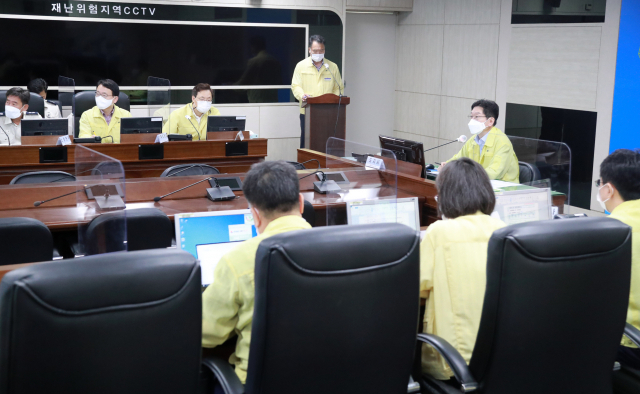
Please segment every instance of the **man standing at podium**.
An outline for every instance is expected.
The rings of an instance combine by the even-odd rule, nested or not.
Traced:
[[[300,101],[300,116],[301,132],[300,147],[305,148],[305,109],[301,107],[308,97],[315,97],[330,93],[337,95],[342,91],[342,82],[340,73],[336,64],[324,58],[325,50],[325,41],[324,37],[318,35],[314,35],[309,38],[309,57],[299,62],[296,66],[292,80],[291,88],[296,99]]]

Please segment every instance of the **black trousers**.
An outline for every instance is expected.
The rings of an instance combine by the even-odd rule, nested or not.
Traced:
[[[624,346],[620,346],[616,360],[620,362],[623,365],[635,369],[640,370],[640,348],[632,348]]]
[[[301,132],[300,145],[300,149],[305,148],[305,116],[304,114],[300,114],[300,120]]]

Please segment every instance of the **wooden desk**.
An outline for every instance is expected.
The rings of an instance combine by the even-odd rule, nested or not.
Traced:
[[[95,200],[88,200],[84,192],[67,196],[45,203],[38,207],[33,206],[34,201],[42,201],[81,189],[84,185],[81,180],[77,182],[62,182],[43,184],[6,185],[0,187],[0,218],[9,217],[31,217],[44,223],[53,231],[76,231],[78,224],[87,223],[102,212],[96,211]],[[206,178],[206,176],[183,177],[127,179],[125,185],[127,209],[155,207],[161,210],[171,218],[178,213],[247,209],[248,204],[241,191],[235,192],[237,199],[229,201],[213,202],[206,198],[206,188],[211,187],[209,182],[204,182],[165,198],[157,203],[153,201],[154,197],[161,196]],[[313,182],[318,180],[313,176],[300,180],[300,187],[305,199],[315,205],[317,226],[326,223],[326,211],[328,206],[341,216],[340,220],[346,223],[345,202],[354,200],[382,197],[395,193],[395,189],[374,186],[385,182],[380,172],[363,170],[350,173],[351,180],[368,187],[356,187],[346,194],[340,195],[323,195],[313,191]],[[401,191],[398,197],[411,197],[416,195]],[[299,171],[300,177],[311,173],[315,170]],[[244,173],[230,174],[244,179]]]
[[[424,198],[424,206],[422,210],[421,223],[428,225],[440,219],[437,208],[437,203],[435,199],[437,192],[434,181],[406,174],[398,167],[397,179],[398,197],[401,191],[408,194]],[[314,159],[319,161],[322,168],[331,167],[365,167],[362,163],[325,154],[307,149],[298,149],[298,162],[302,162]],[[563,213],[563,210],[566,199],[565,195],[552,196],[552,204],[558,207],[559,213]],[[386,170],[379,172],[388,178],[391,183],[396,176],[395,172]],[[335,168],[330,168],[330,170],[335,170]],[[327,164],[327,156],[329,159]]]
[[[171,142],[163,144],[164,148],[164,159],[156,160],[139,160],[139,145],[148,145],[153,143],[141,143],[135,142],[116,144],[83,144],[86,148],[91,149],[122,162],[127,178],[138,178],[157,177],[167,168],[173,165],[195,163],[213,165],[223,173],[243,173],[249,170],[251,165],[264,160],[267,154],[267,139],[245,139],[248,143],[249,148],[247,156],[225,156],[225,144],[233,139],[221,139],[202,141],[189,141]],[[16,176],[23,173],[33,171],[63,171],[75,174],[75,152],[78,145],[72,144],[67,146],[67,163],[40,163],[40,145],[27,145],[4,147],[0,147],[0,185],[6,185]],[[131,137],[140,138],[148,136],[142,135],[130,135]],[[34,138],[47,138],[52,136],[43,136]]]

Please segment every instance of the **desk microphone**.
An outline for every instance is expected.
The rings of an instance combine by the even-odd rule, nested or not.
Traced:
[[[319,173],[322,174],[322,180],[320,181],[313,182],[314,186],[314,191],[322,194],[333,193],[337,193],[342,190],[335,181],[326,179],[326,174],[322,171],[319,170],[304,176],[298,179],[300,180]]]
[[[335,84],[337,84],[339,89],[339,100],[337,110],[337,114],[336,123],[335,123],[333,136],[335,139],[335,135],[337,131],[337,127],[339,119],[342,94],[341,86],[340,85],[331,71],[329,65],[325,63],[324,64],[325,68],[329,71],[333,78]]]
[[[168,196],[181,191],[189,188],[198,184],[209,180],[214,179],[214,177],[209,177],[184,187],[174,191],[162,196],[156,197],[153,198],[154,202],[158,202],[164,198]]]
[[[467,137],[466,135],[462,135],[456,139],[441,145],[431,148],[424,150],[424,152],[426,152],[443,146],[456,142],[464,143],[467,141]]]
[[[213,179],[215,183],[215,187],[207,188],[207,196],[210,200],[215,201],[225,201],[237,198],[229,186],[220,186],[220,185],[216,177],[212,177],[209,179]]]
[[[79,189],[73,192],[72,192],[55,197],[47,200],[39,201],[34,202],[34,206],[37,207],[44,203],[54,200],[70,195],[89,189],[98,185],[92,185],[94,186],[89,186],[82,189]]]
[[[301,163],[298,164],[301,164],[303,167],[307,168],[304,165],[304,164],[309,162],[314,161],[318,163],[318,169],[322,168],[321,167],[321,165],[319,161],[320,160],[315,159],[311,159],[306,161],[305,161]]]

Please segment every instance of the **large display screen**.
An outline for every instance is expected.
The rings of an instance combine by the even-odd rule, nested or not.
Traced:
[[[277,26],[198,25],[187,22],[157,23],[142,23],[131,20],[127,22],[60,20],[2,19],[3,32],[19,32],[19,38],[3,40],[0,56],[0,86],[25,86],[32,78],[42,78],[56,86],[59,75],[74,78],[76,86],[93,86],[99,79],[110,78],[122,86],[146,86],[148,76],[159,76],[170,80],[172,86],[193,86],[201,81],[214,85],[289,85],[296,63],[306,56],[306,28],[299,25]]]

